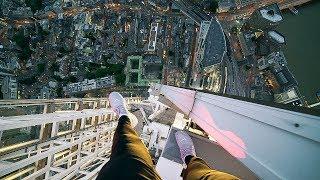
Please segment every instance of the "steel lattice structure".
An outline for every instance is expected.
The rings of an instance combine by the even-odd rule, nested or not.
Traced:
[[[0,163],[0,178],[9,179],[14,179],[18,178],[29,179],[94,179],[99,171],[109,158],[114,130],[117,124],[114,113],[109,107],[108,99],[103,98],[97,99],[69,99],[47,100],[30,100],[0,101],[0,108],[27,108],[36,107],[41,109],[38,113],[27,115],[1,117],[0,127],[1,136],[6,131],[14,129],[21,129],[31,127],[40,127],[37,138],[27,141],[2,147],[0,151],[1,158]],[[139,98],[127,98],[126,100],[129,104],[133,102],[138,103],[141,99]],[[61,107],[69,107],[63,110]]]

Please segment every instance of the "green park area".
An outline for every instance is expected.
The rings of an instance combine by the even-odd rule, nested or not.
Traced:
[[[111,75],[115,77],[116,83],[119,85],[124,85],[126,77],[124,73],[124,68],[125,66],[121,64],[112,64],[105,62],[102,67],[100,64],[90,63],[87,64],[87,70],[88,70],[85,75],[85,78],[90,79],[103,78],[101,77],[111,76]]]
[[[31,8],[31,9],[34,14],[37,10],[41,10],[43,8],[42,1],[43,0],[25,0],[26,5]]]
[[[216,13],[219,5],[218,4],[218,0],[192,0],[193,3],[200,4],[205,4],[205,7],[204,7],[206,11],[208,11],[212,13]]]
[[[30,58],[31,56],[32,51],[31,50],[29,46],[29,41],[24,35],[22,30],[20,31],[19,31],[13,36],[13,40],[17,45],[18,46],[20,47],[21,51],[19,54],[19,58],[22,60],[26,60]]]

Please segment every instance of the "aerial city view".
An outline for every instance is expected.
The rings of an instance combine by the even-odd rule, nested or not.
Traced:
[[[68,97],[97,97],[105,92],[115,89],[124,89],[129,93],[138,93],[151,83],[159,83],[251,98],[266,101],[303,106],[309,106],[319,101],[319,86],[316,71],[317,64],[305,62],[312,59],[296,59],[292,55],[297,49],[293,45],[296,34],[304,34],[298,31],[287,37],[289,27],[280,26],[289,19],[297,19],[301,16],[308,16],[306,8],[314,11],[314,18],[318,13],[319,3],[302,0],[273,0],[223,0],[153,1],[113,1],[29,0],[1,0],[0,12],[1,90],[0,99],[48,99]],[[311,42],[307,40],[306,49],[314,48]],[[310,71],[306,72],[306,64],[312,64]],[[301,13],[294,7],[301,5]],[[315,54],[316,48],[310,53]],[[302,58],[308,55],[301,55]]]
[[[315,141],[319,150],[319,121],[314,124],[304,121],[304,118],[320,119],[320,82],[318,72],[320,62],[318,57],[320,36],[320,1],[316,0],[0,0],[0,179],[93,179],[97,177],[101,168],[109,159],[111,146],[101,143],[102,139],[111,142],[114,129],[108,130],[107,134],[95,135],[108,124],[108,128],[113,128],[116,117],[111,110],[113,101],[108,97],[111,92],[120,92],[136,120],[144,119],[136,127],[137,132],[150,151],[153,161],[158,162],[157,169],[163,179],[171,179],[172,173],[166,176],[160,163],[167,164],[161,157],[168,157],[166,148],[173,137],[173,127],[178,129],[177,122],[186,122],[182,129],[186,129],[197,135],[192,138],[195,144],[198,136],[204,137],[218,143],[235,160],[239,171],[230,171],[222,165],[217,167],[243,179],[292,179],[294,168],[284,171],[275,163],[260,165],[275,157],[257,153],[252,147],[245,131],[235,129],[241,125],[231,123],[223,124],[225,116],[221,116],[221,125],[218,117],[212,117],[213,124],[201,122],[201,116],[208,118],[208,114],[231,113],[229,117],[241,115],[240,119],[251,118],[273,126],[276,119],[269,122],[265,116],[277,118],[287,117],[294,128],[304,127],[311,128],[298,131],[279,125],[278,129],[294,133]],[[247,160],[230,146],[224,144],[226,140],[219,139],[221,133],[244,150],[244,154],[255,160]],[[301,179],[319,179],[319,174],[306,175],[308,170],[295,175]],[[280,115],[284,110],[296,113],[306,113],[310,115]],[[199,105],[199,111],[193,112],[193,108],[197,108],[197,98],[205,103]],[[248,102],[260,105],[249,107]],[[288,139],[293,134],[281,137]],[[203,112],[204,105],[209,109]],[[192,96],[192,103],[187,101]],[[257,115],[250,115],[251,110]],[[205,128],[209,125],[214,130]],[[320,163],[319,158],[313,162]],[[176,159],[171,162],[180,163]],[[242,111],[241,107],[248,109]],[[204,93],[198,96],[198,92]]]

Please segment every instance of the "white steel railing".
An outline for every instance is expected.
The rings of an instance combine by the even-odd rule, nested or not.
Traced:
[[[5,134],[9,131],[16,133],[20,133],[32,129],[39,129],[32,132],[33,138],[24,141],[13,143],[1,143],[0,150],[0,179],[93,179],[102,167],[109,159],[114,130],[117,124],[113,111],[109,108],[109,104],[107,98],[91,98],[89,99],[68,99],[46,100],[20,100],[0,101],[0,137],[0,141],[4,142],[6,138]],[[126,98],[127,103],[139,103],[142,98]],[[21,109],[29,109],[17,117],[13,112],[21,113]],[[12,110],[11,114],[5,114]]]

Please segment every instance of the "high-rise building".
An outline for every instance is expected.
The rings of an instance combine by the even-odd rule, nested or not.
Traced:
[[[205,29],[207,29],[205,34],[203,38],[199,39],[198,46],[200,46],[200,52],[201,56],[197,56],[197,60],[200,64],[200,68],[205,71],[210,71],[211,68],[216,65],[221,63],[226,53],[226,42],[224,33],[220,23],[216,18],[214,18],[210,21],[210,25],[211,26],[207,27],[207,22],[205,22]]]
[[[193,69],[193,73],[191,81],[190,86],[201,89],[205,88],[204,85],[209,87],[213,86],[214,82],[209,79],[213,79],[204,77],[204,74],[209,74],[213,72],[217,74],[224,59],[227,51],[226,45],[226,41],[225,36],[220,23],[215,17],[210,21],[202,21],[199,32],[195,52],[195,61]],[[213,88],[208,88],[211,89]]]
[[[276,3],[274,4],[268,5],[260,8],[254,11],[251,16],[249,20],[247,22],[252,29],[257,29],[262,30],[271,29],[273,28],[280,23],[283,19],[281,12],[278,5]]]
[[[202,21],[201,24],[198,36],[198,40],[195,52],[196,52],[196,56],[195,54],[196,59],[196,63],[200,64],[200,63],[203,59],[205,48],[205,42],[211,23],[210,21]]]
[[[1,89],[3,95],[3,99],[17,99],[17,82],[16,78],[15,78],[11,76],[7,76],[3,79],[2,83],[3,81]]]

